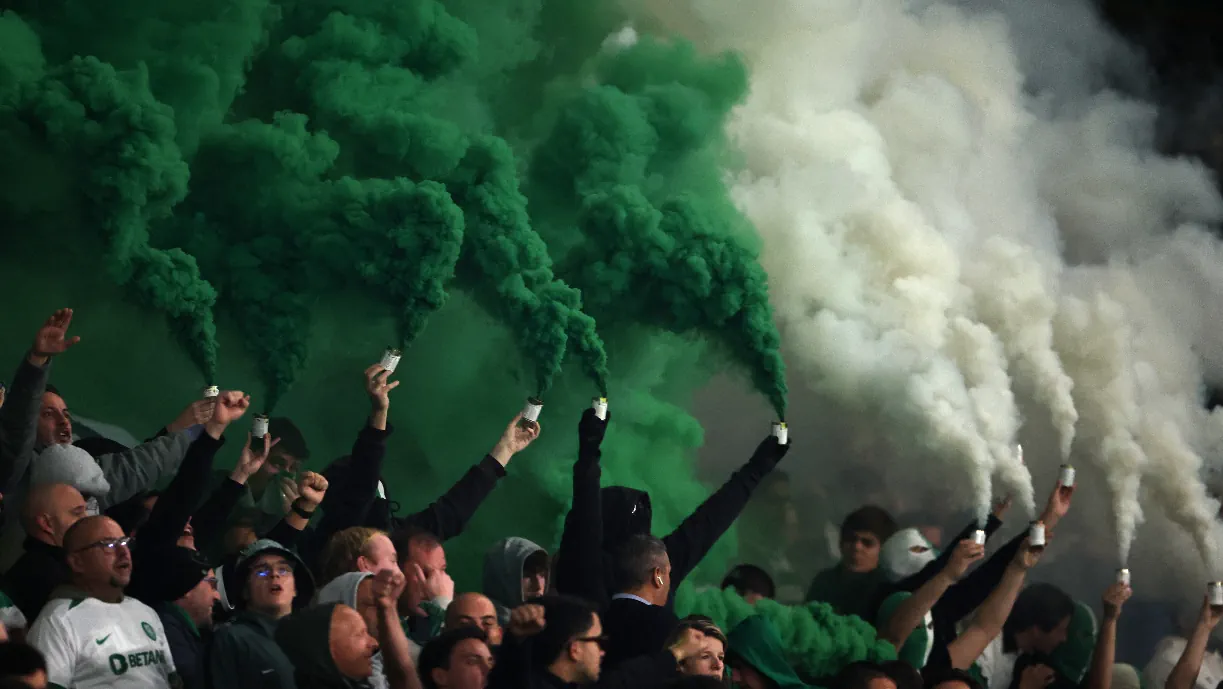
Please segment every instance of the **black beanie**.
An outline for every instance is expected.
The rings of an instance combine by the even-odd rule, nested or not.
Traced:
[[[288,418],[280,417],[269,418],[269,432],[273,438],[279,438],[278,449],[304,462],[309,458],[309,451],[303,434]]]
[[[179,546],[139,553],[133,573],[133,579],[128,591],[135,597],[149,604],[176,601],[197,586],[207,575],[212,566],[198,551]]]

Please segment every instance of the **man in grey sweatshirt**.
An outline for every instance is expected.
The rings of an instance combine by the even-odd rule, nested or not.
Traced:
[[[62,395],[47,382],[52,358],[65,352],[80,340],[67,334],[72,316],[72,309],[61,309],[53,314],[38,330],[32,347],[17,369],[4,406],[0,408],[0,491],[5,497],[6,509],[14,513],[20,509],[33,478],[33,466],[38,465],[39,480],[75,485],[77,453],[57,451],[47,455],[49,465],[39,464],[47,447],[71,444],[73,439],[71,414]],[[95,510],[103,510],[153,487],[176,472],[192,439],[189,430],[165,435],[129,449],[93,457],[101,471],[101,477],[83,476],[82,492]],[[16,520],[7,520],[0,535],[0,570],[6,570],[20,555],[21,529]],[[100,486],[101,494],[84,492]]]
[[[527,601],[544,595],[548,591],[549,556],[547,551],[537,544],[525,538],[511,537],[498,541],[485,554],[483,574],[483,592],[496,606],[499,624],[503,627],[508,625],[510,612]]]

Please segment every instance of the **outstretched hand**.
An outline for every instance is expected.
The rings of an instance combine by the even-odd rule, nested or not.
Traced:
[[[389,392],[400,385],[400,381],[388,382],[391,372],[384,369],[380,365],[376,364],[367,368],[364,373],[365,377],[365,388],[370,399],[374,411],[385,411],[389,409]]]
[[[968,538],[957,543],[944,570],[953,580],[957,581],[963,577],[971,565],[984,557],[985,545],[975,543],[974,539]]]
[[[490,455],[505,467],[513,456],[527,447],[538,438],[541,432],[541,426],[536,422],[524,420],[520,412],[513,419],[506,428]]]
[[[1060,479],[1050,495],[1044,512],[1040,520],[1045,524],[1047,530],[1052,530],[1056,525],[1069,511],[1076,486],[1062,486]]]
[[[373,592],[376,603],[384,609],[395,610],[399,599],[407,585],[407,580],[403,573],[394,569],[385,569],[376,573],[373,579]]]
[[[217,424],[223,429],[241,417],[250,406],[250,396],[240,391],[233,391],[227,390],[222,392],[217,397],[209,425]]]
[[[30,363],[40,366],[45,365],[50,357],[63,353],[80,341],[80,336],[67,337],[67,331],[73,318],[73,309],[65,308],[56,311],[48,318],[36,333],[30,355]]]
[[[1103,594],[1102,599],[1104,614],[1105,619],[1116,620],[1120,615],[1122,607],[1127,600],[1132,596],[1132,590],[1128,584],[1117,582],[1109,586]]]
[[[212,419],[218,399],[205,397],[192,402],[165,428],[168,432],[173,433],[181,431],[196,425],[206,424]]]
[[[264,435],[256,445],[256,449],[252,449],[252,436],[248,432],[246,442],[240,454],[237,465],[231,474],[231,479],[240,484],[244,484],[252,476],[264,465],[272,448],[280,442],[279,438],[273,439],[269,433]]]

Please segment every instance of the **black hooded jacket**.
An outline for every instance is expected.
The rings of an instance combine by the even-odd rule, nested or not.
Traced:
[[[335,664],[330,648],[330,629],[332,617],[339,603],[327,603],[304,608],[284,619],[275,631],[275,640],[294,667],[294,677],[297,689],[354,689],[370,686],[365,682],[352,680],[344,676]]]
[[[589,532],[592,515],[599,514],[602,522],[603,583],[604,595],[593,603],[604,609],[613,593],[612,555],[630,536],[652,532],[652,510],[649,495],[644,491],[617,486],[598,489],[597,447],[592,458],[588,451],[581,452],[574,476],[574,501],[566,521],[557,562],[556,580],[559,592],[592,598],[587,590],[564,591],[567,583],[581,580],[581,575],[568,570],[581,567],[583,557],[566,555],[566,544],[579,541],[569,530]],[[759,444],[750,459],[673,531],[663,538],[671,563],[671,595],[667,606],[673,605],[674,592],[739,516],[756,488],[789,450],[790,444],[782,445],[771,435]],[[586,502],[593,497],[602,503],[596,511]]]

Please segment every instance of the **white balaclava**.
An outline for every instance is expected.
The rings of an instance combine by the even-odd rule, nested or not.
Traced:
[[[906,528],[896,532],[882,545],[880,557],[882,567],[892,582],[899,581],[915,574],[937,558],[938,553],[916,528]]]

